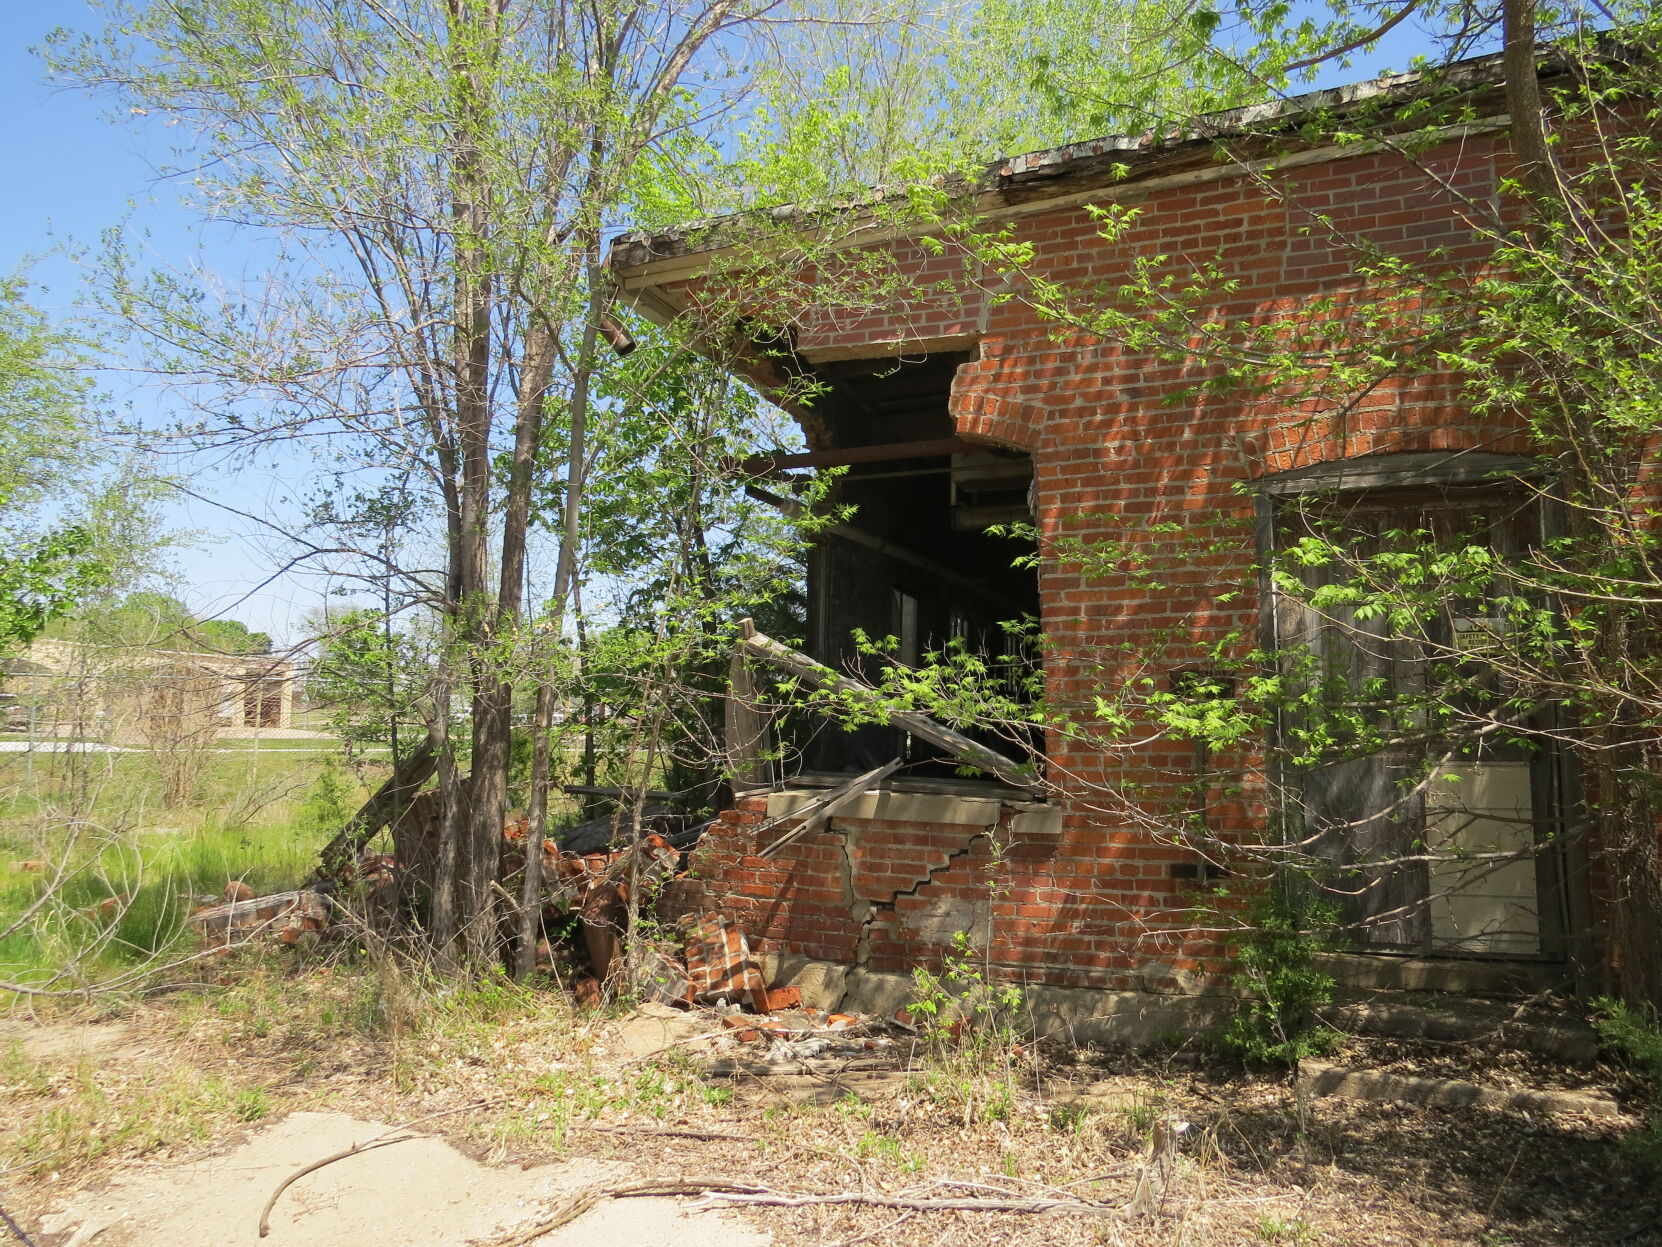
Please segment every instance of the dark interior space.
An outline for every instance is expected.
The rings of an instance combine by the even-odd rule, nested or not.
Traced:
[[[813,374],[823,388],[812,402],[812,415],[830,443],[809,456],[813,467],[846,466],[832,501],[855,509],[843,523],[816,544],[809,561],[807,647],[811,656],[833,667],[875,678],[874,659],[860,655],[853,633],[896,638],[893,660],[914,665],[959,637],[970,650],[995,657],[1012,652],[1012,640],[999,624],[1040,613],[1036,573],[1011,564],[1032,549],[1030,542],[986,533],[988,526],[1029,521],[1032,463],[1026,453],[970,443],[957,438],[947,405],[954,372],[972,356],[956,352],[909,359],[860,360],[818,365]],[[959,764],[928,743],[881,724],[845,731],[818,719],[809,733],[798,733],[804,770],[825,773],[860,772],[901,756],[910,775],[951,776]]]

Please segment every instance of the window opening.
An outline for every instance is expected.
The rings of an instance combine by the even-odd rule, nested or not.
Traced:
[[[900,359],[842,361],[815,368],[821,390],[812,401],[813,422],[830,444],[781,460],[795,467],[843,466],[833,500],[852,512],[817,542],[809,557],[808,651],[813,660],[875,683],[884,661],[918,665],[954,643],[994,660],[1013,651],[1005,623],[1039,616],[1038,576],[1033,568],[1012,566],[1032,544],[986,532],[989,526],[1029,521],[1032,461],[1025,453],[969,443],[958,437],[948,408],[953,376],[970,355],[959,353]],[[964,763],[935,744],[887,724],[868,724],[851,730],[817,721],[797,743],[807,772],[861,773],[899,755],[907,760],[906,775],[953,777]],[[969,734],[994,749],[1017,753],[1007,731]],[[892,650],[883,658],[861,652],[860,637],[873,641],[892,637]],[[1011,672],[1001,688],[1007,693],[1027,686]],[[804,716],[793,716],[793,727],[801,734]]]

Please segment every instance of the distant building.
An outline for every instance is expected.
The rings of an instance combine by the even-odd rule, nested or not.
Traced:
[[[73,729],[91,734],[144,737],[160,732],[191,733],[243,728],[291,728],[297,683],[294,662],[268,654],[225,654],[94,644],[46,637],[33,642],[23,655],[0,664],[0,707],[8,730],[60,731]]]

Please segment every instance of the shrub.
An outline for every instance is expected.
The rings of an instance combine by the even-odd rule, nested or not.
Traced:
[[[1278,887],[1248,910],[1250,926],[1238,945],[1233,983],[1245,995],[1221,1038],[1224,1046],[1252,1063],[1290,1065],[1305,1057],[1331,1050],[1338,1033],[1320,1027],[1316,1015],[1320,1007],[1331,1000],[1334,980],[1319,969],[1315,957],[1331,943],[1328,934],[1337,918],[1331,905],[1305,894]]]
[[[1655,1093],[1662,1093],[1662,1021],[1654,1010],[1606,998],[1593,1002],[1598,1014],[1593,1020],[1604,1046],[1625,1054]],[[1662,1169],[1662,1112],[1655,1112],[1642,1131],[1628,1139],[1628,1147],[1637,1160],[1651,1168]]]

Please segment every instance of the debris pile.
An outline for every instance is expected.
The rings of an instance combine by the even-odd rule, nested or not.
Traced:
[[[649,831],[624,848],[576,853],[550,840],[543,845],[543,933],[536,959],[585,1006],[598,1006],[623,987],[664,1018],[683,1018],[692,1038],[703,1042],[714,1072],[764,1074],[904,1066],[917,1031],[903,1014],[891,1019],[811,1008],[797,986],[770,985],[745,930],[729,915],[712,911],[683,922],[677,939],[626,942],[630,924],[684,868],[684,850],[665,834]],[[406,819],[398,842],[411,857],[367,852],[312,887],[260,897],[236,880],[189,919],[211,947],[225,949],[259,939],[293,946],[370,928],[388,930],[422,893],[419,872],[435,859],[418,826]],[[501,889],[505,917],[520,893],[527,835],[524,819],[510,818],[504,826]],[[432,826],[429,810],[417,810],[417,822]]]
[[[232,899],[226,903],[200,907],[189,917],[189,923],[211,944],[226,948],[261,937],[273,939],[282,944],[293,945],[319,940],[333,925],[331,904],[324,895],[314,889],[302,889],[249,899]],[[234,895],[247,890],[245,885],[233,885],[226,890]]]
[[[731,1044],[768,1046],[771,1060],[870,1053],[893,1042],[884,1028],[853,1016],[805,1009],[799,988],[769,985],[744,930],[728,916],[712,911],[684,924],[678,945],[647,941],[625,950],[630,924],[654,902],[664,884],[684,871],[686,851],[703,827],[665,823],[663,831],[649,830],[656,822],[642,826],[631,844],[602,851],[594,846],[594,829],[586,825],[563,841],[543,841],[542,932],[535,961],[566,983],[581,1004],[598,1005],[623,986],[642,999],[679,1010],[713,1009],[721,1020],[716,1033]],[[225,949],[260,939],[293,946],[367,929],[389,931],[403,918],[423,921],[426,898],[431,895],[441,808],[435,793],[422,793],[395,823],[393,854],[365,851],[306,888],[259,897],[241,880],[228,883],[223,900],[209,897],[189,920],[209,945]],[[521,893],[528,835],[527,819],[513,814],[504,822],[499,887],[506,920]]]
[[[895,1056],[903,1036],[897,1035],[898,1026],[885,1019],[806,1008],[797,1003],[785,1011],[759,1016],[737,1011],[720,1011],[722,1025],[727,1028],[734,1045],[746,1049],[745,1058],[770,1066],[793,1065],[801,1062]]]
[[[365,851],[316,876],[308,887],[259,897],[240,879],[228,882],[223,897],[204,897],[189,918],[190,925],[211,944],[225,948],[259,939],[292,945],[355,931],[391,929],[402,917],[424,923],[427,900],[433,892],[442,805],[435,790],[419,794],[393,826],[393,854]],[[596,827],[586,824],[564,837],[587,851],[574,851],[551,837],[543,842],[544,938],[538,942],[538,963],[551,967],[557,959],[555,932],[575,926],[582,948],[569,976],[580,996],[597,1001],[605,995],[601,986],[621,982],[624,936],[633,912],[650,903],[663,883],[682,870],[685,851],[703,829],[676,815],[646,822],[632,844],[605,852],[596,848]],[[515,902],[523,875],[528,824],[524,815],[512,814],[504,822],[499,890],[506,906]],[[674,959],[662,958],[654,973],[663,980],[646,993],[667,1002],[686,998],[686,972]],[[663,832],[647,830],[662,823]]]

